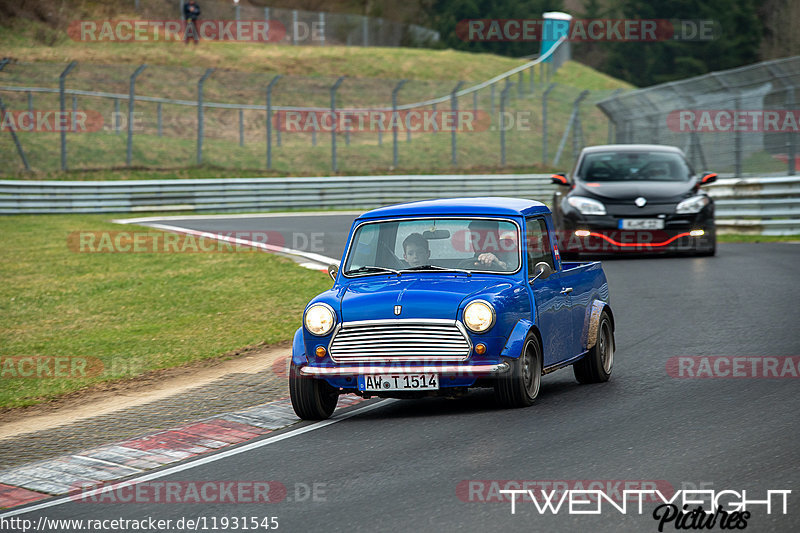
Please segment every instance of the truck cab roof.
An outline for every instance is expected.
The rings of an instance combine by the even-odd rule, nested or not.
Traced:
[[[485,216],[524,216],[551,213],[546,205],[537,201],[525,199],[502,197],[464,197],[456,198],[426,200],[400,204],[379,208],[362,214],[358,219],[388,218],[418,216],[476,215]]]

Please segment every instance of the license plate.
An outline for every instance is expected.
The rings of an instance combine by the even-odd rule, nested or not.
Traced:
[[[644,230],[659,230],[664,228],[664,219],[619,219],[618,229],[635,230],[639,229]]]
[[[359,391],[392,391],[415,390],[439,390],[439,385],[438,374],[432,373],[422,373],[418,374],[395,374],[373,375],[359,375],[357,383]]]

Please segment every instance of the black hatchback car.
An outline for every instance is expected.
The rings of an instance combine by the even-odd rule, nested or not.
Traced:
[[[716,251],[716,233],[714,221],[714,201],[699,187],[716,181],[716,173],[697,175],[680,149],[671,146],[626,144],[588,147],[582,150],[571,176],[554,174],[551,181],[560,186],[553,199],[553,217],[559,233],[559,249],[567,256],[624,252],[652,253],[671,252],[686,252],[699,255],[714,255]]]

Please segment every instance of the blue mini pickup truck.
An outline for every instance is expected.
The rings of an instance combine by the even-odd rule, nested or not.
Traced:
[[[384,207],[363,214],[354,221],[340,266],[330,266],[333,287],[314,298],[304,310],[302,327],[295,334],[289,376],[290,395],[294,410],[302,419],[323,420],[334,412],[339,394],[353,393],[366,397],[416,398],[428,395],[457,396],[472,387],[493,387],[499,404],[506,407],[531,406],[538,394],[542,375],[571,364],[579,383],[607,382],[612,370],[614,347],[614,317],[610,306],[607,280],[599,262],[561,262],[549,209],[544,204],[531,200],[486,197],[431,200]]]

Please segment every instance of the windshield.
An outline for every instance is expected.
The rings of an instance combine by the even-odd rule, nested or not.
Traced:
[[[409,271],[437,271],[452,270],[510,273],[516,272],[520,265],[519,230],[518,225],[508,220],[479,218],[431,218],[427,219],[399,220],[361,224],[357,229],[351,241],[343,273],[348,276],[356,276]]]
[[[691,170],[684,159],[678,153],[655,151],[636,151],[626,152],[617,151],[613,152],[590,153],[585,155],[578,170],[577,177],[585,181],[599,182],[612,181],[644,180],[649,181],[688,181],[691,176]]]

